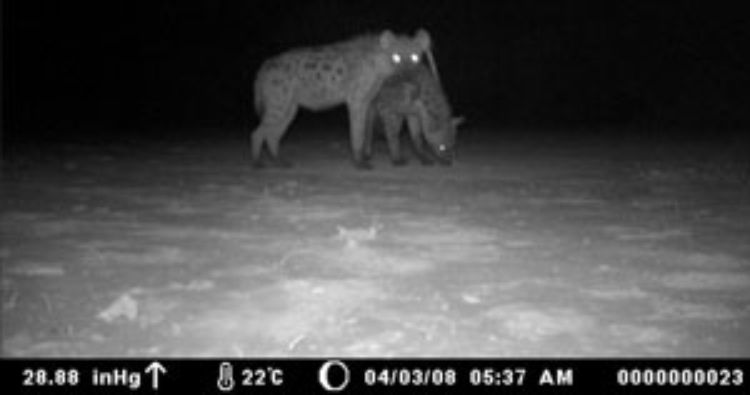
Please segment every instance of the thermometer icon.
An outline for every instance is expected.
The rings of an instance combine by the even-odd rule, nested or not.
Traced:
[[[220,391],[224,392],[228,392],[232,390],[235,385],[235,381],[233,377],[233,370],[232,365],[228,362],[221,362],[219,370],[219,376],[217,382],[217,386]]]

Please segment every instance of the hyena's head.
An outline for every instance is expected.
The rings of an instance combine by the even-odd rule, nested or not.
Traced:
[[[435,155],[440,163],[446,165],[452,164],[455,154],[455,145],[457,130],[458,126],[464,121],[464,117],[451,117],[430,128],[426,128],[423,132],[424,137],[432,151]]]
[[[414,66],[421,63],[423,55],[430,50],[431,44],[431,40],[427,31],[423,29],[419,29],[413,38],[405,35],[396,35],[389,30],[382,32],[378,39],[376,63],[381,74],[386,75],[391,74],[396,70],[402,67]]]

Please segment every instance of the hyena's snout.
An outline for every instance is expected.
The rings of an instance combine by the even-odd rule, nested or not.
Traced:
[[[455,150],[453,146],[446,144],[438,144],[433,147],[433,151],[439,163],[443,165],[451,165],[455,158]]]

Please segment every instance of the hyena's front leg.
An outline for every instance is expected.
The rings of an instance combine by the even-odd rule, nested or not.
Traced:
[[[366,160],[365,156],[366,124],[365,126],[367,108],[367,104],[357,103],[356,104],[348,103],[350,122],[350,140],[354,164],[357,169],[368,170],[372,169],[372,165]]]
[[[409,132],[415,153],[423,166],[427,166],[435,164],[428,152],[425,151],[423,143],[423,134],[425,131],[423,130],[419,116],[415,115],[408,115],[407,121]]]
[[[374,137],[374,131],[376,119],[376,110],[373,105],[370,105],[367,111],[365,121],[365,131],[364,154],[364,160],[368,162],[372,159],[372,149]]]
[[[382,114],[382,119],[392,164],[395,166],[402,166],[407,164],[407,160],[403,156],[400,146],[400,132],[403,121],[403,117],[400,115],[392,113]]]

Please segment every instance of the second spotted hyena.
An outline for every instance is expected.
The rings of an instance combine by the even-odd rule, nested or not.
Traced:
[[[370,168],[363,154],[365,139],[365,120],[368,107],[384,79],[405,64],[419,64],[424,53],[429,53],[431,41],[427,31],[419,30],[414,37],[396,35],[389,31],[376,35],[365,35],[346,41],[323,46],[290,50],[264,62],[257,75],[254,88],[256,110],[261,120],[259,125],[252,134],[252,153],[254,165],[261,168],[264,164],[262,159],[263,147],[266,146],[274,163],[286,167],[289,163],[279,157],[279,142],[301,106],[311,110],[321,110],[345,103],[349,112],[351,146],[355,165],[360,168]]]
[[[367,127],[366,156],[371,155],[374,124],[379,120],[383,127],[387,141],[391,158],[394,165],[402,165],[406,163],[400,148],[400,134],[404,120],[406,120],[415,152],[422,164],[428,165],[433,163],[433,157],[441,164],[448,165],[453,162],[456,127],[462,122],[464,118],[454,118],[447,98],[435,72],[421,64],[401,69],[384,81],[378,94],[373,100],[368,114]],[[427,141],[430,151],[423,149],[423,141]]]

